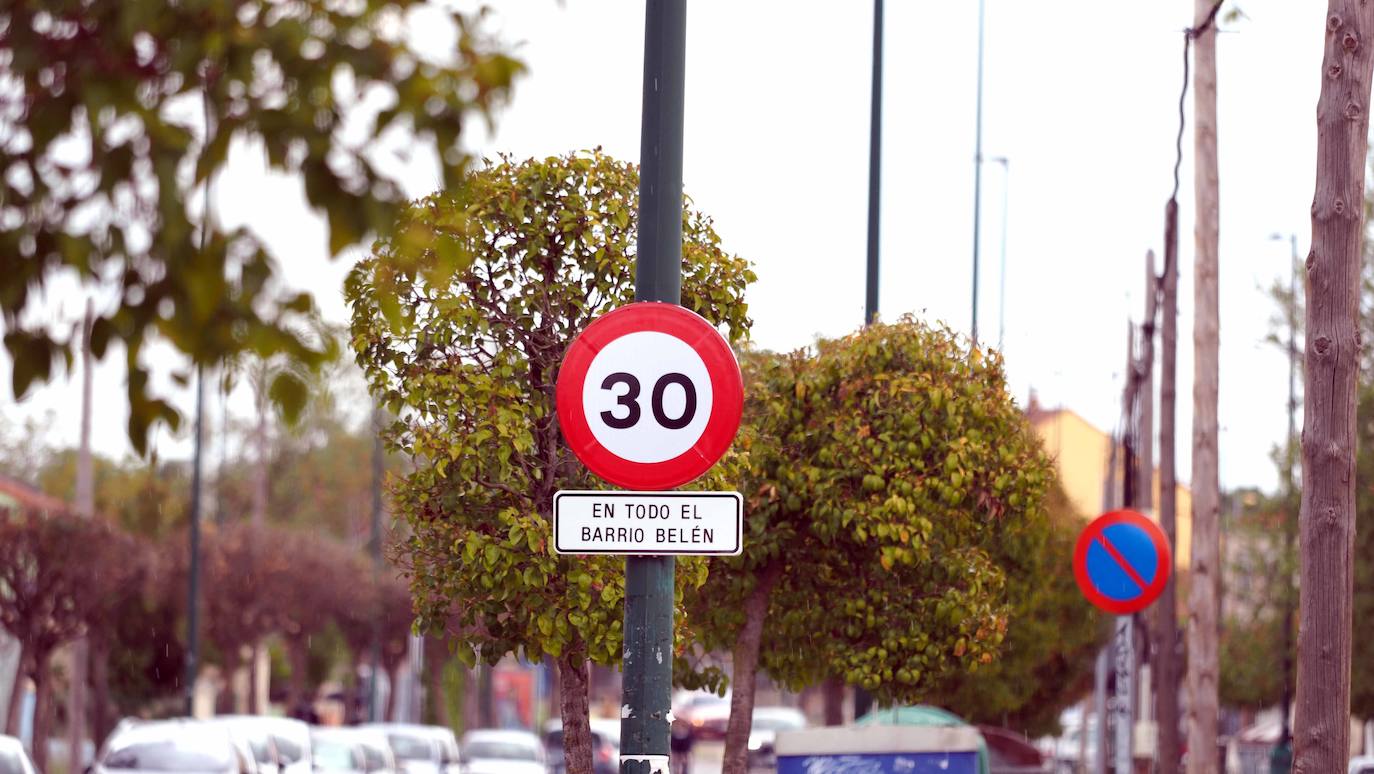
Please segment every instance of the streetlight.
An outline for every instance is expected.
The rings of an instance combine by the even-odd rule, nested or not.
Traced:
[[[1287,234],[1290,245],[1290,295],[1287,310],[1289,332],[1288,345],[1289,375],[1288,420],[1288,434],[1284,445],[1285,495],[1287,513],[1283,533],[1284,551],[1282,561],[1287,562],[1293,551],[1293,532],[1292,513],[1295,490],[1293,464],[1293,440],[1296,435],[1296,390],[1295,386],[1297,361],[1296,334],[1298,263],[1297,234]],[[1293,665],[1291,660],[1293,603],[1291,569],[1287,574],[1287,584],[1283,590],[1283,641],[1281,717],[1280,739],[1270,755],[1270,771],[1287,773],[1291,770],[1292,756],[1291,731],[1289,718],[1292,699],[1290,689]],[[1283,241],[1286,235],[1276,233],[1269,237],[1270,241]]]
[[[1009,159],[1005,156],[999,156],[988,160],[994,163],[999,164],[1003,167],[1003,189],[999,282],[999,313],[998,350],[1003,351],[1005,324],[1005,303],[1008,208],[1009,174]]]
[[[981,174],[983,162],[982,147],[984,46],[984,0],[979,0],[978,9],[978,30],[976,98],[974,200],[973,221],[973,242],[971,324],[971,336],[972,346],[976,349],[978,342],[979,251],[981,194]]]

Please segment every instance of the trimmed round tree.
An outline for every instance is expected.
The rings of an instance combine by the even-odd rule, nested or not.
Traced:
[[[745,553],[712,560],[708,581],[689,607],[706,647],[732,650],[733,692],[725,762],[727,772],[745,772],[757,669],[795,688],[832,676],[869,690],[880,703],[917,701],[951,671],[975,669],[995,659],[1008,617],[1003,574],[984,549],[989,535],[1041,515],[1041,502],[1052,475],[1041,446],[1008,393],[999,357],[966,347],[951,331],[906,317],[787,355],[756,353],[746,358],[748,468]]]
[[[623,559],[563,556],[553,553],[550,517],[554,491],[600,487],[567,448],[559,432],[554,397],[558,369],[568,343],[595,317],[633,300],[638,168],[595,151],[521,162],[506,157],[469,175],[461,186],[417,202],[347,279],[346,292],[352,311],[352,342],[374,394],[398,418],[385,433],[391,447],[411,458],[411,469],[392,483],[396,507],[412,530],[403,546],[421,625],[435,632],[447,624],[464,662],[494,662],[515,651],[532,660],[551,655],[558,664],[569,771],[591,772],[590,732],[587,726],[587,661],[610,664],[620,660],[622,644]],[[722,250],[710,220],[687,203],[683,214],[682,304],[723,328],[732,342],[745,338],[750,324],[742,294],[754,277],[747,262]],[[679,593],[704,581],[703,561],[683,561],[677,576]],[[719,486],[729,472],[728,462],[702,480],[701,486]],[[679,626],[679,644],[688,641],[685,627]]]

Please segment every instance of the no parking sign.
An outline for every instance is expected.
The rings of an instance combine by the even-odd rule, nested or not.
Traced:
[[[1157,524],[1136,511],[1118,510],[1101,515],[1081,531],[1076,545],[1073,564],[1076,580],[1084,596],[1096,606],[1108,612],[1120,615],[1134,613],[1147,607],[1156,600],[1165,589],[1172,567],[1172,560],[1168,540]]]

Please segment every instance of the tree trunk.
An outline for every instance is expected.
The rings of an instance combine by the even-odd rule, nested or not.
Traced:
[[[757,577],[756,585],[747,598],[744,605],[745,622],[732,653],[732,690],[731,707],[725,739],[725,751],[722,770],[723,774],[747,774],[749,766],[748,753],[756,686],[756,678],[763,628],[767,614],[772,590],[781,572],[781,563],[774,562],[766,567]]]
[[[255,642],[252,647],[251,660],[249,666],[249,710],[250,714],[265,714],[269,702],[266,693],[270,693],[270,685],[264,690],[259,689],[263,681],[263,665],[270,662],[265,656],[265,646],[260,642]],[[270,666],[268,670],[268,681],[270,684]]]
[[[243,666],[239,648],[229,647],[223,649],[222,653],[225,689],[216,695],[215,710],[217,714],[226,714],[232,712],[243,712],[241,697],[236,685],[238,673]],[[295,670],[295,665],[293,660],[293,678]]]
[[[394,664],[386,667],[386,671],[388,678],[388,686],[386,703],[385,708],[385,716],[386,722],[395,722],[396,718],[397,698],[399,679],[399,664]]]
[[[838,726],[843,725],[844,721],[843,705],[845,689],[845,685],[838,677],[827,677],[822,684],[824,720],[825,726]]]
[[[304,640],[288,639],[285,644],[291,668],[286,700],[288,714],[294,715],[305,700],[308,681],[308,672],[309,650]]]
[[[444,671],[449,659],[449,653],[443,640],[435,638],[426,638],[427,647],[425,657],[425,666],[429,687],[428,694],[433,713],[434,722],[443,727],[450,727],[450,718],[444,680]]]
[[[1177,556],[1176,541],[1177,482],[1176,475],[1176,393],[1178,246],[1176,201],[1171,199],[1166,208],[1165,247],[1165,269],[1161,310],[1161,371],[1159,419],[1160,436],[1159,451],[1160,484],[1159,503],[1160,522],[1172,552]],[[1157,682],[1157,716],[1159,732],[1158,774],[1176,774],[1180,757],[1178,680],[1178,629],[1175,578],[1172,572],[1155,609],[1157,630],[1153,675]]]
[[[94,741],[97,745],[108,736],[114,725],[114,715],[111,711],[111,702],[109,688],[109,666],[110,650],[108,639],[103,636],[95,636],[90,639],[90,681],[92,697],[91,707],[92,711],[91,720]]]
[[[18,643],[19,650],[16,661],[15,678],[8,701],[6,719],[5,734],[9,736],[18,736],[19,730],[19,716],[22,705],[22,698],[24,694],[24,686],[27,652],[21,639]]]
[[[477,688],[478,716],[481,727],[491,728],[496,726],[493,692],[492,667],[480,663],[477,673]]]
[[[464,679],[462,709],[462,730],[466,732],[481,727],[479,700],[480,680],[480,666],[465,670]]]
[[[1355,518],[1356,387],[1361,345],[1358,328],[1364,185],[1372,62],[1364,37],[1374,34],[1374,5],[1354,0],[1329,0],[1321,88],[1317,111],[1318,133],[1316,186],[1312,208],[1312,237],[1307,272],[1304,427],[1302,432],[1301,573],[1294,772],[1309,773],[1343,771],[1348,761],[1352,642],[1352,571]]]
[[[1218,364],[1218,230],[1219,218],[1216,113],[1216,27],[1210,23],[1195,37],[1194,104],[1195,156],[1195,244],[1194,355],[1192,489],[1193,500],[1192,541],[1188,637],[1187,683],[1189,692],[1189,774],[1209,774],[1217,770],[1219,559],[1219,486],[1217,450]],[[1218,0],[1195,0],[1196,16],[1194,28],[1202,28]]]
[[[569,649],[558,661],[564,754],[567,774],[593,774],[592,748],[589,721],[588,670],[585,649],[579,642],[577,647]]]
[[[35,659],[32,675],[35,686],[35,701],[32,728],[32,758],[36,771],[47,772],[48,738],[50,734],[50,714],[49,709],[51,688],[47,674],[49,657],[45,655]]]
[[[251,522],[256,528],[266,525],[269,495],[269,463],[268,424],[269,410],[266,379],[264,374],[261,384],[257,385],[257,420],[254,432],[254,442],[256,448],[251,510]]]

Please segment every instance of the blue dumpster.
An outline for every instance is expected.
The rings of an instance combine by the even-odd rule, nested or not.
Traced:
[[[779,774],[979,774],[979,749],[983,739],[972,726],[914,726],[868,725],[803,729],[779,732],[775,743]]]

